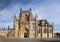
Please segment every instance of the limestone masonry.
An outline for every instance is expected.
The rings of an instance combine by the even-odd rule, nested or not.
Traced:
[[[31,7],[29,10],[24,10],[20,9],[19,19],[17,19],[15,15],[14,19],[14,23],[15,33],[15,37],[18,38],[52,38],[53,36],[53,25],[49,24],[47,20],[44,19],[40,20],[37,19],[37,15],[33,16]]]
[[[53,24],[50,24],[46,19],[42,19],[38,20],[38,16],[37,15],[33,16],[31,7],[29,10],[24,10],[20,9],[19,19],[16,18],[16,16],[14,16],[14,28],[12,29],[10,29],[8,25],[8,29],[0,29],[0,36],[9,37],[22,38],[52,38],[54,34],[53,31],[54,31],[53,26]]]

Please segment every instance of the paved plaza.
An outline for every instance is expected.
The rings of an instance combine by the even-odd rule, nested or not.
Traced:
[[[21,38],[17,39],[18,38],[8,38],[0,37],[0,42],[60,42],[60,39],[59,38],[55,38],[47,39],[48,38],[41,39],[36,39],[38,38],[34,39],[23,38],[25,39]]]

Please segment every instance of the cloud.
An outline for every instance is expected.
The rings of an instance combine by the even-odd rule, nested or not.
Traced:
[[[8,26],[11,28],[15,25],[12,24],[12,22],[10,23],[0,23],[0,30],[2,28],[6,28],[7,30]]]
[[[0,10],[2,10],[3,9],[11,3],[10,0],[0,0]]]
[[[49,20],[47,21],[50,23],[54,22],[54,30],[55,32],[59,32],[60,28],[59,30],[60,26],[60,19],[59,21],[60,17],[60,2],[59,4],[60,1],[51,1],[53,0],[49,1],[49,4],[48,1],[44,3],[41,4],[43,5],[39,5],[39,4],[35,6],[34,5],[33,12],[34,14],[38,13],[37,14],[40,20],[42,18]]]
[[[21,5],[25,5],[31,2],[33,0],[0,0],[0,10],[2,10],[8,6],[13,3],[20,3]]]
[[[51,23],[54,22],[54,28],[57,33],[60,30],[59,28],[60,28],[60,21],[59,18],[60,18],[60,1],[59,0],[5,0],[5,1],[3,0],[2,1],[0,0],[0,10],[2,10],[2,11],[0,11],[0,27],[4,26],[7,27],[7,25],[9,25],[10,24],[11,27],[13,28],[12,24],[13,25],[13,22],[14,20],[13,20],[14,15],[16,14],[17,17],[19,17],[19,13],[20,13],[20,8],[23,8],[23,11],[24,9],[28,10],[31,7],[32,8],[33,15],[37,14],[38,15],[38,19],[41,19],[41,18],[46,18],[48,21],[49,22]],[[2,25],[3,23],[4,25]],[[1,18],[3,18],[1,19]],[[3,10],[2,10],[3,9]]]
[[[20,9],[19,4],[14,4],[14,6],[12,6],[12,3],[10,6],[5,8],[4,10],[0,11],[0,27],[3,28],[1,27],[6,27],[6,29],[8,25],[12,28],[13,28],[14,16],[15,14],[18,18],[18,16],[20,12],[19,13]]]

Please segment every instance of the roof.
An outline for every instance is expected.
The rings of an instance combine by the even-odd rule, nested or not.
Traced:
[[[38,26],[46,26],[52,27],[54,25],[52,25],[46,20],[39,20]],[[44,21],[46,22],[42,25],[42,22]],[[48,25],[46,25],[46,24],[47,24]]]
[[[27,10],[25,10],[21,12],[25,13],[29,13],[31,11]]]

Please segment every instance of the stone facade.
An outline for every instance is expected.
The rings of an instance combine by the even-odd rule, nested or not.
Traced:
[[[9,33],[7,31],[9,30],[0,29],[0,36],[7,37],[7,33]]]
[[[15,31],[14,29],[15,33],[15,37],[18,38],[52,38],[53,36],[53,25],[49,24],[47,20],[37,20],[37,15],[33,16],[31,7],[29,10],[24,10],[20,9],[19,19],[16,18],[16,16],[14,16],[14,25]]]
[[[0,29],[0,37],[15,37],[14,34],[14,29]]]
[[[19,19],[16,18],[16,16],[14,16],[14,28],[12,29],[10,29],[8,25],[8,29],[0,29],[0,36],[9,37],[22,38],[50,38],[54,37],[54,33],[53,32],[54,30],[53,25],[52,25],[45,19],[38,20],[37,15],[33,16],[31,7],[29,10],[24,10],[20,9]]]

